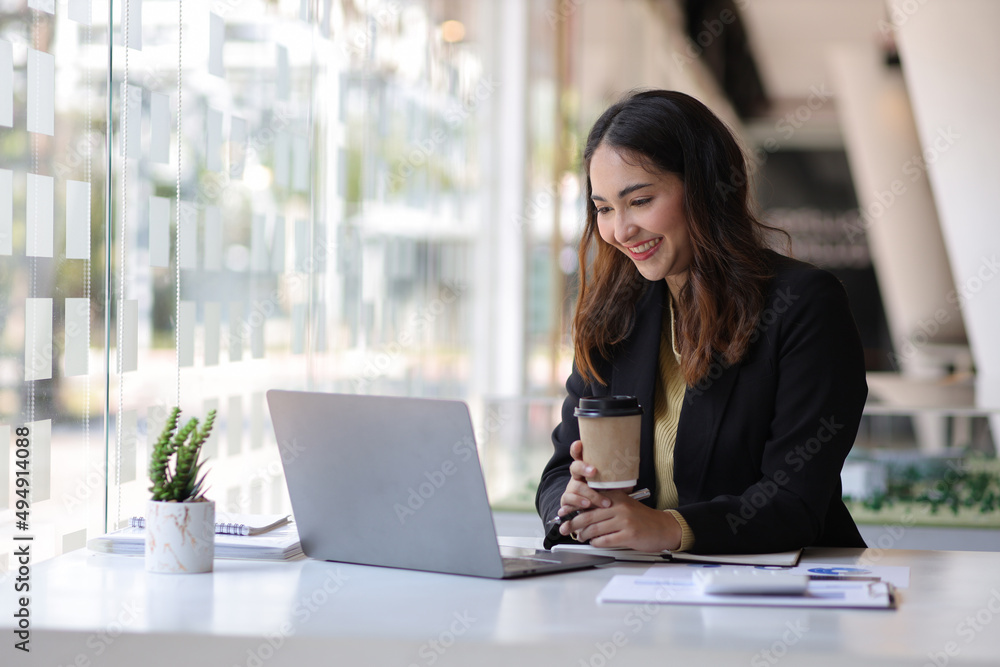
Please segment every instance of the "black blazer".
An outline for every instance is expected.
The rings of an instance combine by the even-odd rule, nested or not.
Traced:
[[[808,264],[771,253],[774,274],[754,339],[743,360],[729,367],[718,361],[703,382],[686,389],[674,450],[674,478],[679,496],[679,509],[695,535],[694,553],[747,553],[780,551],[809,546],[862,547],[866,546],[842,500],[840,475],[843,463],[854,442],[867,394],[862,346],[842,285],[832,274]],[[599,395],[636,395],[643,407],[639,488],[647,487],[654,493],[645,503],[653,507],[657,492],[653,456],[653,411],[663,310],[668,292],[665,281],[651,282],[637,303],[635,324],[628,338],[613,348],[610,360],[600,359],[599,372],[609,385],[584,382],[575,366],[566,384],[568,394],[562,409],[562,423],[553,431],[554,454],[544,470],[535,502],[543,521],[554,517],[569,478],[569,445],[580,437],[574,410],[580,397]],[[554,526],[545,537],[546,546],[568,540]]]

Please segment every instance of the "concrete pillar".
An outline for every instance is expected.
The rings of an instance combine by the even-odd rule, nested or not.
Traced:
[[[852,237],[866,234],[885,309],[895,353],[891,361],[904,375],[916,378],[940,377],[960,359],[966,358],[964,326],[958,305],[947,298],[955,290],[926,170],[926,164],[900,68],[886,65],[883,56],[873,43],[870,49],[838,48],[831,53],[829,61],[848,156],[861,213],[858,224],[845,226],[844,233]],[[921,450],[938,452],[947,445],[947,424],[940,416],[914,415],[914,424]],[[872,393],[887,402],[894,403],[894,396],[879,394],[889,387],[872,386]]]
[[[935,344],[964,342],[965,334],[960,311],[948,298],[954,286],[908,95],[899,68],[885,65],[883,57],[873,43],[871,50],[837,49],[830,55],[830,67],[848,156],[861,213],[859,224],[845,226],[844,233],[852,236],[866,234],[896,353],[892,361],[906,374],[931,377],[943,373],[941,355],[935,354]]]
[[[996,40],[995,27],[1000,24],[1000,4],[992,0],[889,0],[887,7],[896,33],[906,81],[921,142],[928,155],[927,170],[934,196],[956,288],[952,298],[961,305],[976,371],[976,394],[979,407],[1000,408],[1000,347],[997,343],[1000,321],[1000,162],[997,158],[1000,136],[997,109],[1000,104],[1000,41]],[[1000,427],[1000,417],[992,418],[994,441]]]

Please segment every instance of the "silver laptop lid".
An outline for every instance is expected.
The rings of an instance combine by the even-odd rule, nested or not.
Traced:
[[[272,420],[282,458],[290,499],[305,555],[319,559],[497,578],[504,572],[468,409],[461,401],[270,390],[266,393]]]

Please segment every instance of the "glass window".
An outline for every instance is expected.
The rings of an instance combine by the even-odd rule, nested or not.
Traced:
[[[489,34],[488,21],[502,9],[488,2],[231,0],[213,2],[68,0],[45,8],[2,6],[0,44],[0,405],[0,566],[8,566],[12,533],[22,532],[17,504],[18,428],[29,428],[30,490],[25,532],[35,535],[37,560],[78,548],[144,510],[148,449],[175,404],[184,418],[218,410],[217,424],[207,447],[209,496],[222,511],[288,512],[281,452],[274,439],[263,394],[275,388],[453,397],[473,400],[477,422],[485,415],[476,370],[493,353],[476,336],[478,315],[501,271],[477,271],[497,222],[482,191],[497,161],[484,146],[500,97],[491,70],[504,43]]]

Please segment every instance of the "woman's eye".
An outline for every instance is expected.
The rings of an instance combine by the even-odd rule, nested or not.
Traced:
[[[643,199],[638,199],[633,201],[632,204],[634,206],[642,206],[650,202],[652,198],[641,198]]]
[[[596,210],[599,215],[605,214],[611,210],[610,207],[597,207]]]

